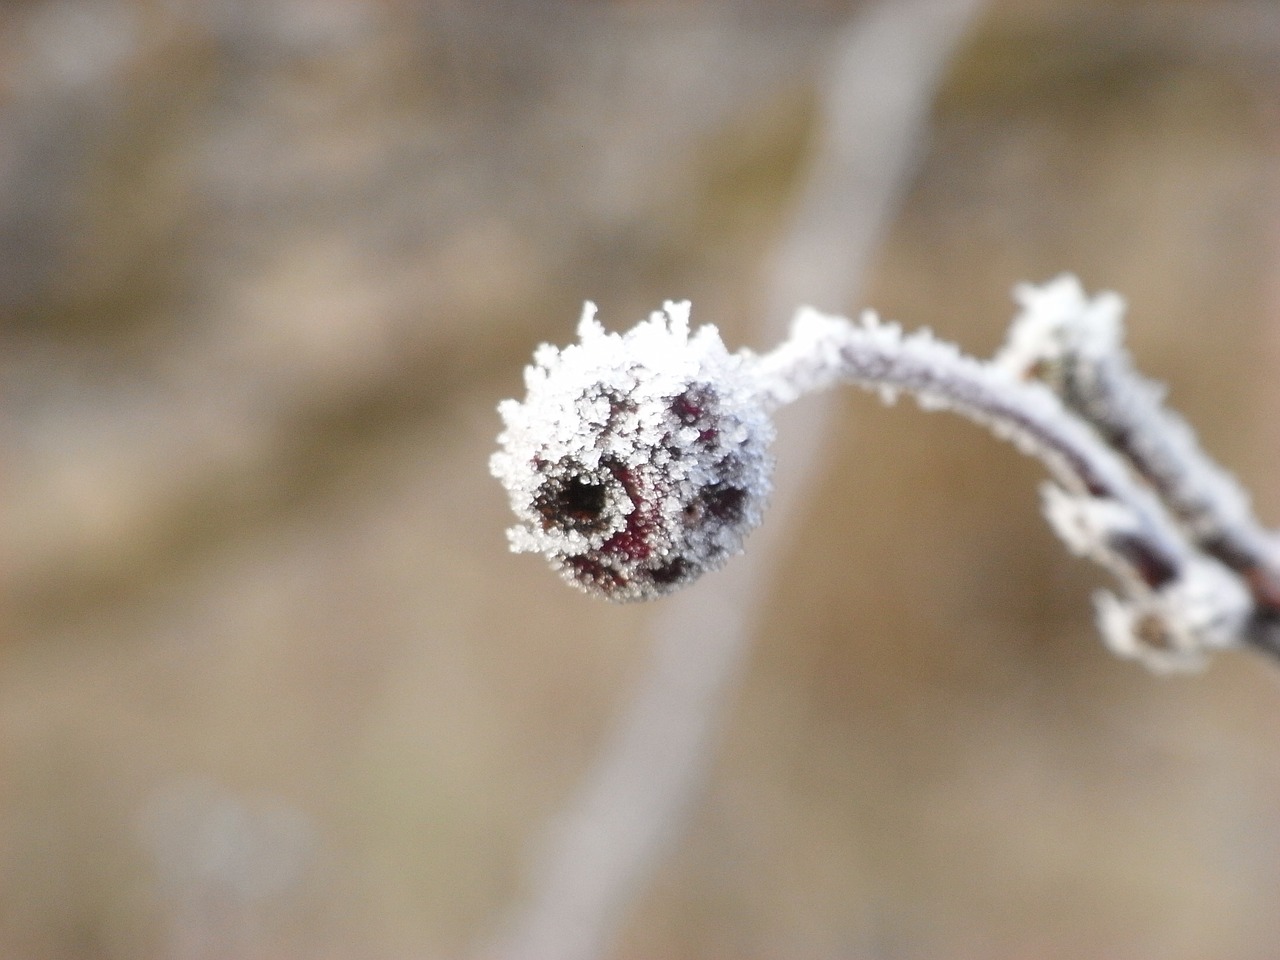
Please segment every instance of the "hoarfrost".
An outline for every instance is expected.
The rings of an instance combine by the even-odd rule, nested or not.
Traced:
[[[563,348],[541,345],[525,375],[527,395],[523,402],[505,401],[499,407],[505,426],[490,464],[492,473],[505,485],[519,523],[507,534],[514,551],[543,553],[566,580],[587,591],[617,600],[645,599],[671,592],[740,552],[743,537],[760,522],[772,464],[767,450],[774,436],[750,354],[729,354],[714,327],[704,326],[690,333],[688,302],[671,303],[622,335],[604,331],[588,302],[578,326],[579,342]]]
[[[1196,666],[1208,651],[1249,641],[1280,653],[1280,645],[1261,628],[1280,619],[1280,559],[1274,536],[1258,526],[1237,483],[1201,451],[1189,426],[1163,406],[1163,390],[1137,373],[1122,345],[1123,300],[1111,293],[1089,298],[1075,278],[1066,275],[1039,287],[1023,285],[1014,292],[1022,307],[1003,350],[991,361],[978,360],[926,329],[910,333],[868,311],[855,323],[805,307],[797,311],[788,340],[766,355],[727,352],[714,326],[690,331],[688,302],[670,303],[624,334],[606,332],[587,303],[578,326],[578,342],[561,349],[543,344],[525,372],[527,399],[499,405],[505,426],[490,468],[505,485],[519,523],[508,532],[513,550],[543,553],[566,579],[588,592],[623,601],[661,596],[723,564],[759,521],[769,489],[771,412],[807,394],[845,382],[861,386],[891,403],[905,391],[927,410],[947,410],[971,419],[1046,464],[1055,482],[1045,489],[1046,517],[1068,547],[1114,573],[1125,596],[1098,599],[1099,624],[1112,650],[1161,671]]]

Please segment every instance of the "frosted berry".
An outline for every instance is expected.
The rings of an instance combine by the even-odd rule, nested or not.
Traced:
[[[623,335],[604,332],[588,303],[578,328],[579,342],[561,349],[543,345],[526,371],[527,399],[505,401],[498,407],[505,424],[490,470],[505,486],[519,523],[508,532],[514,551],[542,552],[568,581],[589,592],[617,600],[647,599],[669,593],[721,564],[740,550],[744,535],[759,523],[772,465],[768,451],[773,435],[749,353],[728,354],[715,328],[706,325],[690,335],[687,303],[671,303]]]

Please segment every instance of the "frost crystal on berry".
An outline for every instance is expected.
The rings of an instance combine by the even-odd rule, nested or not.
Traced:
[[[741,551],[743,536],[758,524],[770,483],[772,430],[750,354],[729,354],[714,327],[704,326],[689,334],[689,302],[669,303],[625,334],[607,333],[595,319],[595,305],[586,304],[578,329],[579,342],[561,349],[543,344],[525,372],[526,400],[506,400],[498,407],[505,425],[490,470],[505,486],[519,523],[507,532],[513,551],[543,553],[566,580],[589,592],[617,600],[648,599],[674,591]]]

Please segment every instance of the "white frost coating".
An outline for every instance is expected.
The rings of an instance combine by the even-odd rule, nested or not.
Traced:
[[[1021,284],[1014,288],[1014,298],[1022,308],[1012,325],[1005,344],[995,358],[996,364],[1019,376],[1043,375],[1045,365],[1054,366],[1074,357],[1083,357],[1095,361],[1120,349],[1124,300],[1115,293],[1102,292],[1090,301],[1076,277],[1063,275],[1041,286]]]
[[[1222,565],[1208,558],[1195,558],[1182,572],[1180,577],[1161,590],[1124,599],[1102,591],[1095,598],[1100,630],[1109,649],[1118,656],[1139,661],[1155,672],[1189,671],[1202,668],[1211,652],[1239,646],[1253,608],[1252,598],[1239,579]]]
[[[1062,541],[1075,553],[1093,560],[1114,572],[1129,589],[1128,600],[1104,592],[1095,597],[1100,629],[1110,649],[1119,656],[1138,660],[1158,672],[1201,668],[1207,652],[1240,645],[1253,600],[1239,578],[1221,564],[1207,557],[1187,556],[1177,570],[1177,576],[1157,589],[1149,589],[1134,573],[1134,561],[1124,550],[1141,541],[1141,528],[1131,510],[1112,499],[1071,495],[1051,483],[1043,488],[1045,514]]]
[[[595,319],[595,305],[586,304],[578,329],[579,342],[561,349],[543,344],[525,372],[526,400],[505,400],[498,408],[506,426],[490,464],[492,472],[505,486],[519,523],[509,531],[510,546],[518,552],[542,552],[569,583],[616,600],[644,599],[670,592],[739,553],[744,535],[758,524],[769,487],[769,448],[773,435],[750,353],[728,354],[714,326],[703,326],[690,335],[688,302],[670,303],[624,334],[607,333]]]
[[[1118,564],[1111,544],[1121,538],[1141,537],[1141,526],[1133,511],[1114,499],[1071,494],[1051,482],[1042,487],[1044,514],[1059,537],[1074,554],[1092,559],[1113,569],[1124,569],[1124,563]]]
[[[888,403],[905,390],[925,409],[958,412],[1044,462],[1057,482],[1044,490],[1045,516],[1070,549],[1107,567],[1119,580],[1125,596],[1098,600],[1100,624],[1111,648],[1161,671],[1195,666],[1208,651],[1249,642],[1277,646],[1249,632],[1275,605],[1267,583],[1276,556],[1235,482],[1201,453],[1187,425],[1162,407],[1160,390],[1134,372],[1121,345],[1123,301],[1106,293],[1090,300],[1073,277],[1062,277],[1042,287],[1019,287],[1022,309],[1004,350],[991,362],[979,361],[926,330],[909,333],[867,311],[857,324],[807,308],[797,311],[788,340],[766,355],[727,352],[714,326],[689,332],[689,303],[671,303],[625,334],[606,333],[587,304],[578,328],[579,342],[562,349],[543,344],[525,374],[527,398],[499,405],[505,425],[490,469],[505,485],[519,523],[508,532],[513,550],[543,553],[567,580],[592,593],[622,601],[666,594],[739,553],[744,535],[757,525],[769,490],[771,411],[810,392],[849,382],[877,393]]]
[[[1020,285],[1014,293],[1022,308],[995,363],[1018,375],[1042,379],[1056,390],[1067,405],[1087,420],[1131,460],[1136,470],[1152,482],[1172,512],[1198,543],[1227,543],[1235,554],[1265,557],[1271,565],[1280,563],[1280,550],[1253,519],[1248,496],[1236,481],[1205,455],[1188,423],[1164,406],[1165,388],[1137,373],[1123,344],[1123,299],[1107,291],[1090,299],[1076,278],[1066,274],[1042,286]]]
[[[909,391],[924,410],[947,410],[969,418],[1014,444],[1022,453],[1040,458],[1060,483],[1074,491],[1093,489],[1127,506],[1153,549],[1173,563],[1186,552],[1185,544],[1150,491],[1136,483],[1128,467],[1042,383],[1020,380],[1005,367],[966,356],[952,343],[937,339],[927,328],[906,335],[898,324],[882,322],[869,311],[858,325],[802,307],[797,313],[789,340],[759,360],[763,380],[775,406],[805,393],[845,381],[877,392]]]

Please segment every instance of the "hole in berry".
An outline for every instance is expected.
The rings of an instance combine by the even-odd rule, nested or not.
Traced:
[[[564,479],[555,479],[545,484],[535,499],[535,506],[543,521],[544,530],[555,527],[582,532],[587,532],[600,526],[607,502],[606,489],[604,485],[578,475]]]

